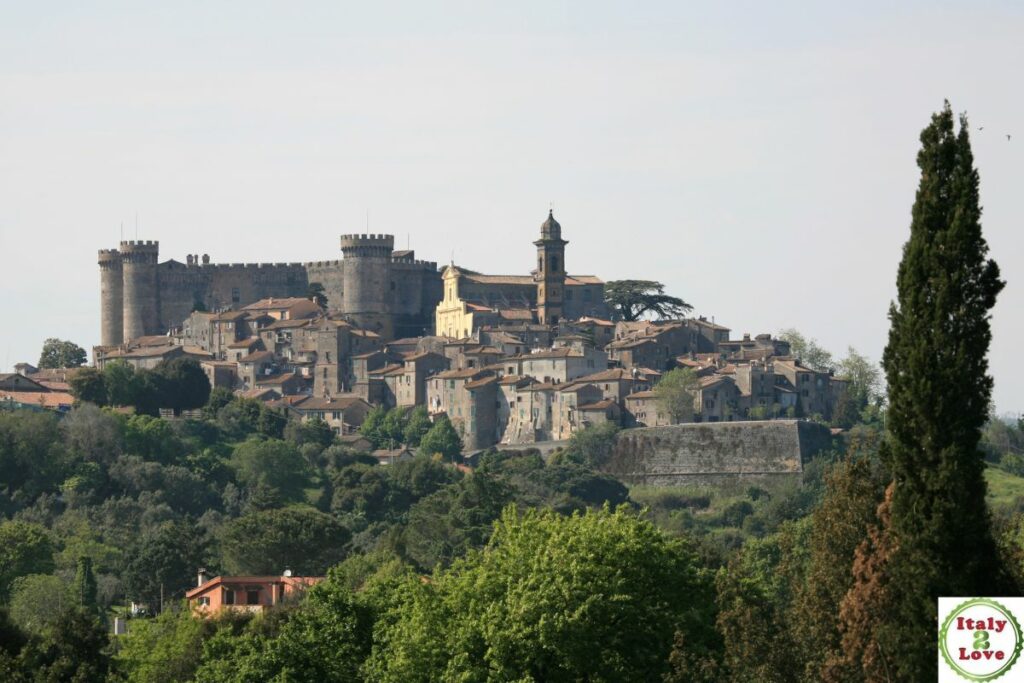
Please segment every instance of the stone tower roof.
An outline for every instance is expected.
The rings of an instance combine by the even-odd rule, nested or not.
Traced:
[[[542,225],[541,227],[542,239],[549,240],[557,240],[561,239],[561,226],[553,216],[553,210],[549,210],[549,215]]]

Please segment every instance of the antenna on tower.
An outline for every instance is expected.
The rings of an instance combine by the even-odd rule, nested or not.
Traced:
[[[135,216],[135,234],[136,242],[138,239],[138,211],[136,211]]]
[[[122,241],[124,240],[123,223],[123,219],[120,224],[120,240]]]
[[[366,213],[366,230],[369,231],[369,211],[367,208]]]

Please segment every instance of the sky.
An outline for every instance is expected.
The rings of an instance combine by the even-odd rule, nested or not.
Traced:
[[[738,336],[796,328],[841,357],[849,346],[879,361],[888,333],[887,314],[918,177],[915,159],[920,131],[947,98],[956,112],[967,112],[981,183],[984,233],[1008,283],[993,312],[991,363],[998,412],[1024,412],[1024,372],[1014,353],[1024,330],[1024,207],[1020,170],[1024,155],[1024,93],[1018,76],[1024,57],[1024,4],[1011,2],[798,3],[588,2],[63,2],[0,2],[0,369],[36,359],[46,337],[67,338],[89,349],[99,342],[99,250],[133,238],[160,240],[161,260],[208,252],[214,262],[302,261],[340,258],[338,235],[351,232],[389,232],[424,258],[492,273],[529,273],[537,234],[550,206],[562,225],[569,272],[613,279],[654,279]]]

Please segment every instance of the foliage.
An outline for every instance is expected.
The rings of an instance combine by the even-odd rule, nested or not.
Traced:
[[[616,437],[619,430],[618,426],[611,422],[606,422],[596,426],[591,426],[573,433],[565,449],[553,462],[557,463],[562,462],[573,463],[596,469],[601,467],[611,459]]]
[[[439,455],[444,459],[453,461],[460,456],[463,448],[463,443],[461,438],[454,428],[446,415],[442,415],[435,420],[432,427],[423,435],[418,452],[430,456]]]
[[[618,280],[605,283],[605,300],[611,308],[615,319],[627,321],[637,321],[647,314],[659,319],[679,319],[694,308],[681,299],[664,293],[664,285],[660,282],[644,280]]]
[[[49,338],[44,341],[38,365],[39,369],[66,368],[76,368],[85,364],[87,360],[86,350],[72,342],[55,338]]]
[[[831,353],[819,345],[815,339],[809,339],[797,330],[792,328],[782,330],[778,334],[778,338],[789,343],[791,355],[800,360],[804,366],[819,372],[828,372],[835,369],[835,364]]]
[[[6,602],[10,585],[17,577],[32,574],[46,574],[53,571],[54,565],[53,559],[54,549],[50,533],[40,525],[17,521],[0,522],[0,603]]]
[[[75,603],[69,594],[68,586],[56,575],[39,573],[20,576],[11,583],[9,607],[11,619],[27,633],[41,634],[53,623],[62,610]]]
[[[82,369],[69,379],[70,392],[76,400],[88,402],[101,406],[106,405],[108,400],[108,390],[106,385],[104,373],[96,368],[87,367]]]
[[[158,612],[162,609],[161,599],[168,604],[183,597],[186,590],[193,587],[194,574],[199,567],[209,565],[207,540],[200,530],[188,520],[166,522],[142,537],[127,552],[127,560],[122,576],[125,592],[133,600],[147,605]]]
[[[231,460],[238,481],[252,493],[260,487],[264,487],[282,502],[298,502],[304,499],[304,488],[309,480],[308,466],[295,446],[289,443],[272,439],[264,441],[249,439],[236,447]]]
[[[529,510],[520,518],[511,507],[501,517],[485,552],[473,553],[426,584],[412,577],[402,585],[396,606],[382,618],[375,633],[374,650],[365,667],[368,679],[383,681],[474,680],[657,680],[667,670],[667,658],[677,631],[686,634],[695,650],[707,649],[708,586],[691,554],[680,542],[667,539],[652,526],[620,508],[564,517],[550,511]]]
[[[92,560],[88,555],[78,557],[77,567],[72,590],[72,597],[82,609],[92,611],[96,609],[97,603],[97,584],[95,575],[92,568]]]
[[[203,640],[211,635],[216,627],[212,621],[195,618],[185,604],[175,609],[167,609],[154,619],[138,619],[132,621],[128,633],[119,639],[119,646],[114,662],[115,668],[128,683],[172,683],[191,680],[200,662],[197,652],[201,652]]]
[[[675,368],[665,373],[653,389],[660,409],[670,416],[673,423],[688,422],[693,421],[695,412],[695,401],[699,385],[698,378],[691,368]]]
[[[310,282],[307,288],[306,298],[312,301],[322,308],[326,309],[328,302],[328,298],[325,293],[325,288],[320,282]]]
[[[426,406],[418,405],[409,412],[408,417],[406,421],[403,435],[405,443],[410,447],[415,448],[419,447],[422,439],[430,429],[432,425]]]
[[[893,602],[885,612],[892,616],[875,635],[885,651],[906,653],[890,662],[899,678],[922,680],[935,678],[936,598],[941,595],[995,594],[1002,583],[985,503],[984,463],[979,448],[980,432],[987,418],[993,379],[988,374],[987,352],[991,340],[990,311],[1003,285],[995,262],[987,258],[988,247],[981,231],[977,173],[973,161],[966,118],[961,116],[959,133],[955,131],[953,114],[948,102],[921,134],[922,147],[918,155],[921,178],[912,214],[911,235],[904,249],[897,280],[898,302],[890,306],[891,331],[883,359],[890,401],[886,421],[890,436],[883,454],[895,480],[891,506],[891,532],[897,549],[887,563]]]
[[[108,643],[106,629],[95,615],[79,608],[71,607],[60,611],[51,625],[47,626],[42,635],[33,636],[20,652],[18,659],[18,665],[21,671],[21,680],[54,683],[65,681],[86,683],[105,680],[111,661],[106,651]]]
[[[296,574],[310,576],[323,574],[331,566],[344,559],[351,533],[335,519],[314,509],[302,506],[295,506],[252,513],[239,518],[228,524],[222,535],[222,552],[225,568],[229,573],[247,575],[278,574],[287,568],[292,569]]]

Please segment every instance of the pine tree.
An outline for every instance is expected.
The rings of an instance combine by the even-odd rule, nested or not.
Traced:
[[[890,400],[887,422],[889,437],[882,455],[893,476],[890,529],[896,548],[887,566],[892,601],[876,636],[882,652],[901,653],[892,659],[898,680],[935,680],[936,672],[937,596],[999,595],[1001,576],[985,503],[984,462],[979,448],[980,432],[987,419],[992,384],[986,357],[991,338],[990,310],[1003,286],[996,263],[987,258],[988,247],[981,231],[977,172],[973,163],[966,118],[961,115],[958,133],[948,101],[922,133],[917,161],[922,173],[912,213],[911,231],[898,272],[898,301],[890,309],[891,329],[883,360]]]

